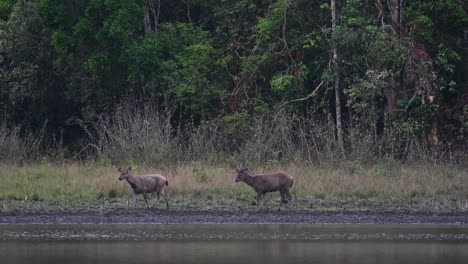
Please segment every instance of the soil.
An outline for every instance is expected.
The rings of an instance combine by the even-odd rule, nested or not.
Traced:
[[[45,213],[33,212],[0,212],[0,224],[122,224],[133,224],[137,223],[152,224],[447,224],[468,225],[468,212],[453,213],[447,214],[421,213],[383,212],[305,212],[301,211],[263,212],[234,212],[212,211],[181,211],[147,210],[132,211],[122,210],[114,210],[106,213],[80,211],[68,212],[49,212]]]

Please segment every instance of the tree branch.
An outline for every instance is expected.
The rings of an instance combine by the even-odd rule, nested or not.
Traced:
[[[286,102],[282,104],[278,107],[278,111],[279,110],[284,106],[287,104],[300,101],[304,101],[315,95],[315,94],[319,88],[323,85],[324,81],[322,81],[314,90],[313,92],[312,92],[307,96],[303,98],[294,99]]]

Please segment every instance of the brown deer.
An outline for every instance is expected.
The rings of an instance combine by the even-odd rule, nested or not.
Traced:
[[[242,181],[253,188],[257,193],[257,204],[259,204],[262,197],[265,197],[266,193],[279,191],[281,199],[278,209],[279,211],[282,204],[292,200],[289,190],[292,186],[294,182],[294,178],[290,175],[283,171],[267,173],[252,176],[248,174],[248,168],[244,168],[242,169],[236,169],[238,174],[235,182],[239,182]]]
[[[169,209],[169,205],[164,191],[166,186],[168,186],[168,182],[164,176],[156,174],[148,175],[144,175],[134,176],[130,174],[131,167],[129,167],[123,171],[120,167],[118,170],[120,174],[119,180],[126,180],[131,187],[133,192],[134,202],[136,204],[138,195],[141,194],[143,195],[145,202],[148,208],[150,208],[148,204],[147,197],[146,193],[151,193],[156,192],[157,196],[158,203],[161,195],[163,197],[166,203],[167,210]]]

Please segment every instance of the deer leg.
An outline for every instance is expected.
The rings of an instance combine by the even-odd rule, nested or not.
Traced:
[[[158,193],[158,202],[160,194],[166,203],[166,209],[169,209],[169,202],[167,200],[166,193],[165,195],[164,191],[160,192],[162,193]]]
[[[287,200],[292,201],[292,198],[290,194],[289,189],[285,189],[285,192]]]
[[[138,206],[137,205],[137,201],[138,195],[137,194],[133,194],[134,203],[134,207]]]
[[[262,197],[262,193],[258,192],[257,195],[257,199],[256,197],[257,203],[258,206],[260,203],[260,201]]]
[[[130,207],[130,203],[131,201],[130,200],[134,197],[134,193],[132,196],[127,198],[126,201],[127,207]]]
[[[156,190],[156,198],[158,199],[156,199],[154,207],[156,208],[160,200],[160,195]]]
[[[277,211],[280,211],[281,207],[285,200],[285,195],[284,191],[280,189],[279,191],[280,193],[281,199],[279,203],[279,207],[278,207]]]
[[[266,197],[267,193],[263,193],[262,195],[264,200],[264,207],[265,205],[268,212],[269,210],[269,206],[268,199]]]
[[[166,195],[163,193],[160,194],[164,199],[166,204],[166,208],[169,209],[169,205]],[[159,197],[159,193],[158,196]]]
[[[287,195],[285,191],[283,190],[279,190],[280,195],[281,199],[280,201],[281,203],[285,203]]]
[[[148,208],[149,210],[150,208],[147,201],[147,197],[146,193],[143,193],[143,196],[146,204]]]

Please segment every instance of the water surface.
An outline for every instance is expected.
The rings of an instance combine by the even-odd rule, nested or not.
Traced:
[[[141,263],[378,263],[468,263],[468,227],[452,225],[283,225],[270,225],[265,225],[0,225],[0,258],[3,263]]]

